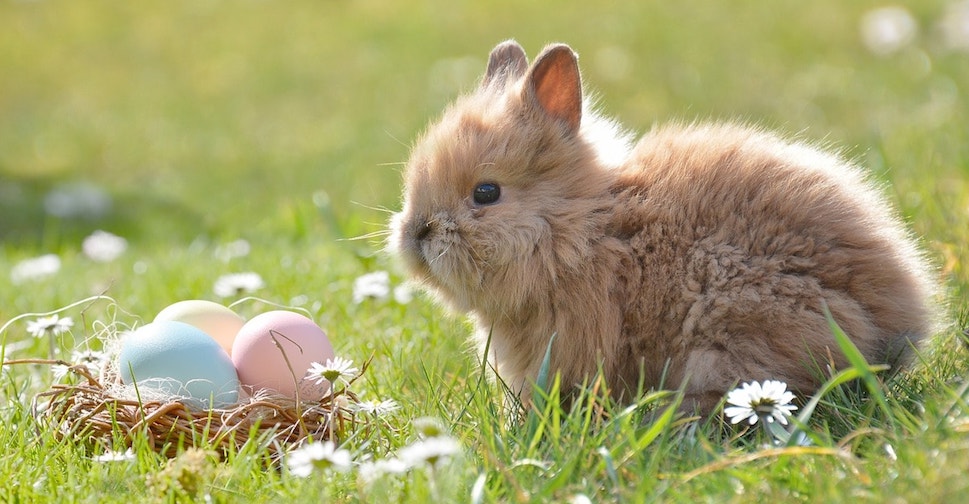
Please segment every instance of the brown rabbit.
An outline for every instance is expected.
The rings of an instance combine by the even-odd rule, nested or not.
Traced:
[[[474,316],[481,351],[491,335],[489,357],[499,376],[517,392],[536,377],[552,334],[551,369],[560,373],[563,387],[582,384],[601,368],[615,398],[630,400],[640,387],[684,387],[687,404],[709,414],[727,391],[743,380],[779,379],[800,393],[812,393],[829,363],[845,365],[823,312],[824,305],[871,363],[903,364],[931,328],[931,271],[891,207],[857,167],[832,154],[746,126],[731,124],[676,124],[653,129],[633,147],[616,125],[594,114],[584,101],[576,54],[566,45],[549,45],[529,68],[522,47],[510,40],[493,49],[482,84],[455,102],[416,144],[406,167],[403,210],[393,216],[391,246],[402,256],[411,275],[447,305]]]

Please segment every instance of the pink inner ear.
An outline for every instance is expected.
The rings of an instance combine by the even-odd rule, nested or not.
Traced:
[[[564,122],[572,132],[578,130],[581,121],[582,103],[581,80],[574,54],[567,46],[559,46],[547,51],[539,60],[533,70],[531,78],[535,96],[539,104],[546,113],[553,118]]]

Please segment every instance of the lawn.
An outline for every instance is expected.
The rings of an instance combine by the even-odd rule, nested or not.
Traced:
[[[544,2],[226,1],[122,2],[5,1],[0,6],[0,319],[3,359],[67,358],[78,348],[99,348],[124,328],[150,322],[159,310],[178,300],[207,299],[230,305],[247,318],[278,305],[304,310],[327,331],[339,355],[370,366],[352,388],[366,400],[393,399],[401,407],[346,435],[341,446],[352,456],[349,471],[320,470],[307,479],[269,458],[266,445],[255,440],[218,460],[189,449],[169,462],[136,437],[132,456],[105,462],[103,454],[125,448],[62,438],[32,415],[30,400],[56,380],[49,365],[5,365],[0,388],[0,502],[131,502],[211,499],[216,502],[467,502],[648,502],[951,502],[969,493],[969,405],[967,401],[969,300],[969,2],[925,0],[889,12],[873,1],[677,2]],[[638,133],[666,120],[739,119],[838,148],[874,173],[938,268],[945,323],[913,368],[889,380],[835,388],[823,396],[807,426],[812,434],[809,446],[767,446],[768,434],[717,420],[691,424],[664,414],[669,394],[648,394],[632,408],[610,403],[591,390],[568,412],[555,404],[519,416],[504,408],[504,396],[466,344],[471,325],[419,293],[412,300],[354,299],[354,281],[363,275],[386,270],[392,288],[403,284],[402,268],[381,249],[389,212],[399,208],[400,171],[414,137],[458,94],[476,84],[492,46],[513,37],[533,56],[549,41],[567,42],[579,53],[584,79],[604,110]],[[369,480],[362,468],[404,454],[429,430],[441,429],[458,450],[441,463]],[[27,325],[41,315],[73,305],[57,314],[75,321],[69,331],[54,338],[32,338]],[[99,256],[83,245],[99,229],[125,241],[120,255]],[[220,277],[255,272],[262,283],[251,292],[216,292]],[[57,266],[43,275],[30,260],[44,255]]]

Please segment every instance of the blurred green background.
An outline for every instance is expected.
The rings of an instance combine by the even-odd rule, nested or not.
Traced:
[[[398,204],[400,167],[416,134],[458,93],[476,84],[491,46],[506,38],[517,38],[533,58],[546,42],[567,41],[579,54],[587,87],[598,96],[602,109],[638,133],[666,119],[740,119],[838,147],[870,168],[881,179],[959,291],[963,291],[969,163],[969,55],[945,28],[958,4],[941,0],[901,3],[916,28],[894,47],[878,48],[865,43],[865,19],[881,2],[840,0],[568,2],[215,1],[122,2],[41,0],[0,2],[0,291],[0,320],[89,293],[91,286],[13,286],[6,273],[18,260],[45,253],[61,254],[65,270],[95,268],[75,258],[81,239],[100,228],[128,239],[131,253],[110,275],[115,290],[125,289],[133,262],[175,257],[193,243],[215,243],[245,238],[266,257],[292,255],[308,258],[314,266],[340,260],[312,255],[319,253],[365,257],[379,247],[379,240],[329,248],[336,239],[378,231]],[[44,208],[56,192],[85,195],[95,203],[63,216]],[[198,296],[200,285],[159,297]]]

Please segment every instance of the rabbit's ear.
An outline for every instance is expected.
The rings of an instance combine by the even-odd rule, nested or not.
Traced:
[[[508,40],[501,43],[491,51],[486,72],[482,82],[482,86],[489,86],[495,84],[502,86],[510,79],[516,79],[524,74],[527,68],[527,57],[522,47],[515,40]]]
[[[560,121],[568,127],[571,134],[579,130],[582,112],[582,100],[581,79],[576,55],[568,45],[556,44],[546,48],[536,60],[530,71],[524,92],[530,94],[528,98],[539,106],[545,114],[556,120]]]

